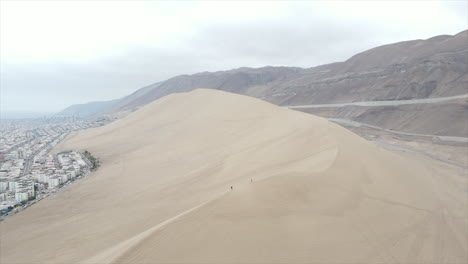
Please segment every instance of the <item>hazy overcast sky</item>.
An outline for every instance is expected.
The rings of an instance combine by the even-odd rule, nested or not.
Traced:
[[[187,1],[173,2],[135,1],[8,1],[0,0],[0,108],[2,116],[34,112],[54,112],[73,104],[91,101],[113,99],[126,95],[146,85],[178,75],[207,71],[223,70],[245,66],[256,67],[271,65],[310,67],[322,64],[345,60],[354,54],[379,45],[411,39],[422,39],[443,34],[455,34],[468,28],[468,1],[342,1],[250,2],[245,1],[199,2]]]

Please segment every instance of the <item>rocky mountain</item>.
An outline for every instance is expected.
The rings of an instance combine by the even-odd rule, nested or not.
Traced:
[[[209,72],[180,76],[143,88],[127,98],[101,112],[100,114],[110,114],[127,113],[166,95],[173,93],[190,91],[199,88],[207,88],[242,94],[258,98],[283,106],[356,102],[361,101],[402,100],[454,96],[468,93],[468,30],[452,36],[445,35],[423,40],[406,41],[377,47],[358,54],[343,62],[334,63],[306,69],[290,67],[241,68],[227,71]],[[468,137],[468,126],[459,117],[468,114],[467,109],[457,101],[447,101],[437,106],[444,109],[443,113],[427,116],[419,110],[430,105],[422,106],[418,103],[401,107],[402,112],[393,108],[353,107],[357,109],[347,113],[339,109],[304,108],[299,110],[320,115],[326,112],[326,117],[337,117],[365,121],[372,125],[381,125],[387,128],[397,128],[403,131],[439,135]],[[421,114],[413,114],[418,110]]]
[[[269,101],[282,105],[316,104],[381,100],[398,100],[449,96],[467,93],[468,81],[468,30],[453,36],[440,36],[425,40],[416,40],[387,45],[375,48],[356,55],[344,62],[308,69],[298,78],[277,84],[273,84],[265,93],[264,97]]]
[[[138,96],[132,97],[132,100],[126,100],[124,104],[119,104],[119,107],[114,107],[108,113],[115,113],[119,111],[125,111],[130,109],[134,110],[146,104],[172,93],[191,91],[198,88],[204,88],[220,90],[248,95],[255,95],[255,89],[264,85],[269,85],[276,82],[280,82],[298,77],[305,69],[290,67],[277,67],[249,68],[246,67],[227,71],[211,72],[205,72],[192,75],[183,75],[172,78],[160,83],[151,90],[146,90]]]

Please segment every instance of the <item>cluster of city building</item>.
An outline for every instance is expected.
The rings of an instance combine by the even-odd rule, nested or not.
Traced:
[[[59,121],[55,120],[51,121],[46,119],[36,120],[1,120],[0,133],[0,213],[5,213],[7,208],[20,204],[24,205],[30,202],[42,199],[59,188],[84,175],[90,170],[91,164],[82,153],[72,151],[63,152],[53,155],[51,151],[69,132],[103,125],[102,122],[91,121],[63,120]]]

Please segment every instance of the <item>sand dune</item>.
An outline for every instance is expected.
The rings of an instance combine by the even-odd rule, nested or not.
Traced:
[[[69,138],[61,145],[60,149],[87,149],[102,159],[104,165],[99,170],[81,181],[0,224],[0,263],[299,263],[465,263],[468,259],[468,208],[466,178],[454,175],[450,169],[410,154],[398,154],[378,148],[347,130],[324,119],[282,108],[248,97],[218,91],[201,89],[186,93],[166,96],[107,126],[81,132]]]

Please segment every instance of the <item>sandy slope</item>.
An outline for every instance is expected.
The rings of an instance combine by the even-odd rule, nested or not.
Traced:
[[[409,154],[399,155],[376,147],[339,126],[317,117],[281,108],[252,98],[211,90],[197,90],[189,93],[169,95],[108,126],[81,132],[64,142],[62,149],[88,149],[105,163],[96,173],[0,224],[0,263],[104,263],[108,262],[129,263],[338,263],[409,263],[463,263],[468,260],[467,181],[447,168]]]

